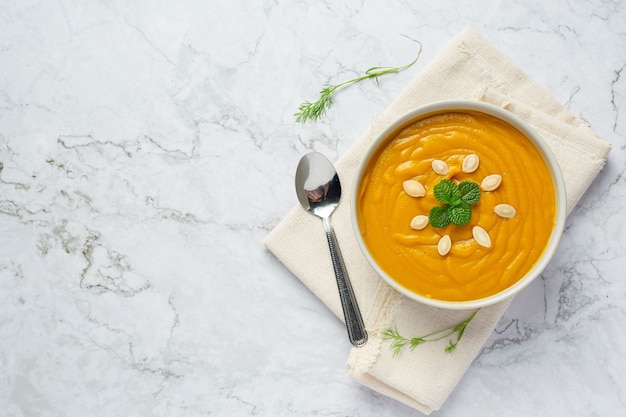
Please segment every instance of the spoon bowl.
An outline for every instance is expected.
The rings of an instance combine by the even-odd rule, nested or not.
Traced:
[[[346,325],[350,342],[357,347],[363,346],[367,341],[368,336],[364,324],[333,228],[330,219],[332,213],[339,204],[341,196],[341,185],[336,170],[330,161],[320,153],[312,152],[302,156],[297,168],[295,179],[295,186],[298,199],[303,208],[312,214],[322,219],[330,251]]]

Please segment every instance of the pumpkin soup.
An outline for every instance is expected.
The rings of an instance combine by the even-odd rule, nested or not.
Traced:
[[[540,153],[526,137],[511,125],[485,113],[470,111],[460,111],[429,116],[402,129],[377,151],[364,170],[357,197],[357,218],[364,242],[377,264],[405,288],[429,298],[447,301],[461,301],[481,299],[498,293],[511,286],[532,269],[544,252],[556,222],[556,204],[555,189],[550,172]],[[434,189],[441,182],[463,190],[468,183],[473,183],[472,194],[480,185],[480,197],[471,201],[471,215],[462,223],[451,222],[436,225],[428,215],[434,207],[443,206]]]

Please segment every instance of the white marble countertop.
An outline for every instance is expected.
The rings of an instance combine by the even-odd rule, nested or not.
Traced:
[[[470,24],[613,146],[607,165],[571,215],[558,253],[542,276],[520,295],[437,416],[614,416],[626,414],[625,252],[626,160],[626,3],[603,0],[485,2],[358,2],[190,1],[176,2],[58,2],[1,2],[0,16],[0,416],[414,416],[420,413],[358,384],[344,373],[349,346],[343,325],[263,247],[262,240],[297,201],[293,189],[294,170],[301,155],[313,148],[335,161],[454,35]],[[417,47],[402,34],[420,40],[424,47],[419,62],[405,72],[343,89],[327,116],[317,123],[296,124],[293,115],[301,101],[314,99],[323,84],[344,81],[375,65],[401,65],[411,60]]]

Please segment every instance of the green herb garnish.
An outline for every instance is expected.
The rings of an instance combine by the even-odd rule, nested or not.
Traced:
[[[478,201],[480,197],[480,187],[476,183],[469,181],[465,181],[457,184],[447,179],[443,179],[433,188],[435,199],[446,206],[437,206],[432,208],[429,214],[429,221],[431,225],[436,228],[441,228],[445,227],[451,222],[458,226],[463,226],[469,223],[471,216],[471,205],[475,205]]]
[[[344,86],[370,78],[374,78],[377,83],[379,82],[379,77],[385,74],[394,73],[401,71],[410,67],[418,60],[422,49],[422,45],[419,41],[413,40],[419,44],[419,49],[417,54],[413,61],[401,67],[373,67],[367,70],[364,75],[338,84],[332,85],[326,84],[320,93],[320,97],[317,101],[313,102],[306,101],[299,106],[298,110],[294,115],[297,122],[315,121],[321,118],[331,106],[333,102],[333,96],[336,90]]]
[[[445,353],[450,353],[455,350],[463,335],[466,328],[476,315],[480,309],[476,309],[468,318],[457,324],[428,334],[423,336],[416,337],[409,339],[399,334],[397,328],[387,328],[382,333],[382,339],[385,341],[392,341],[390,347],[393,352],[393,356],[397,356],[405,345],[409,345],[411,350],[420,345],[427,342],[436,342],[456,334],[456,338],[450,338],[447,345],[444,349]]]

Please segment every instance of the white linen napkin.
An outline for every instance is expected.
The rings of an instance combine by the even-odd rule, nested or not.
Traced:
[[[367,147],[386,126],[403,114],[421,105],[448,99],[469,99],[487,102],[507,109],[527,122],[545,139],[557,158],[565,180],[569,214],[604,164],[611,147],[513,64],[472,28],[467,28],[448,45],[384,112],[336,164],[345,197],[333,215],[332,220],[344,258],[369,334],[369,341],[364,347],[351,349],[347,362],[348,374],[365,385],[427,414],[441,407],[478,353],[510,303],[510,299],[481,309],[467,328],[456,350],[450,354],[444,352],[446,341],[422,344],[413,350],[406,349],[395,357],[379,333],[389,327],[395,327],[406,337],[420,336],[460,322],[470,315],[471,311],[444,310],[423,305],[400,294],[380,279],[364,258],[357,244],[352,228],[348,196],[353,184],[355,171]],[[327,244],[320,221],[296,205],[265,239],[265,246],[328,307],[343,321],[343,316]]]

